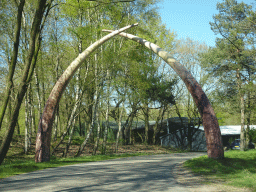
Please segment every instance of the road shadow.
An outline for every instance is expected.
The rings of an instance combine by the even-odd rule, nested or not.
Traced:
[[[177,180],[177,166],[182,162],[198,155],[189,156],[188,154],[177,154],[173,155],[144,156],[118,159],[107,161],[73,165],[43,170],[4,179],[0,181],[0,187],[1,191],[50,191],[61,192],[68,191],[66,192],[93,191],[184,191],[182,192],[189,191],[189,188],[198,187],[199,184],[191,181],[188,186],[188,182],[184,183]]]

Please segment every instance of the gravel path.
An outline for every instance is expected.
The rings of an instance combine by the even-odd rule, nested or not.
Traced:
[[[177,153],[175,154],[168,154],[144,156],[133,157],[104,161],[79,164],[55,168],[47,169],[19,175],[7,178],[0,181],[0,191],[16,191],[21,192],[25,191],[38,192],[36,191],[59,192],[100,191],[134,191],[132,192],[141,191],[161,191],[188,192],[195,191],[238,191],[234,188],[230,190],[230,188],[224,189],[222,185],[205,185],[201,184],[201,178],[191,173],[181,166],[181,163],[189,159],[203,155],[207,153]]]

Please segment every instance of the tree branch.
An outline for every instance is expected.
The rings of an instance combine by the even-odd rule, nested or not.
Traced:
[[[240,49],[227,37],[223,34],[218,25],[216,22],[216,19],[214,19],[214,22],[219,31],[220,34],[226,39],[235,47],[237,48],[238,52],[240,52]]]

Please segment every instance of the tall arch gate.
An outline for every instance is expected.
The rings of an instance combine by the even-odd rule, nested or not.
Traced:
[[[198,108],[199,112],[202,117],[206,140],[207,146],[207,153],[209,158],[220,159],[224,158],[224,152],[221,138],[221,134],[218,122],[216,116],[212,107],[206,95],[199,84],[188,70],[176,60],[168,53],[155,44],[133,35],[122,32],[134,26],[136,26],[139,24],[133,24],[120,29],[115,31],[109,30],[102,30],[110,33],[94,43],[90,46],[77,57],[69,66],[64,72],[56,83],[51,92],[48,99],[46,104],[41,118],[39,123],[36,141],[35,158],[35,162],[44,162],[50,160],[50,146],[52,127],[55,115],[56,106],[57,106],[64,91],[70,80],[76,71],[83,62],[91,53],[108,40],[115,36],[119,34],[119,35],[137,42],[150,49],[163,59],[166,63],[170,65],[183,81],[193,98]]]

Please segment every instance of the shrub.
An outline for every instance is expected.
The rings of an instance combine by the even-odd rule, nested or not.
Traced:
[[[256,143],[256,129],[255,128],[251,128],[253,129],[250,129],[249,133],[249,137],[251,142]]]

